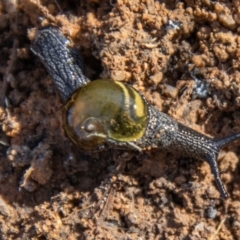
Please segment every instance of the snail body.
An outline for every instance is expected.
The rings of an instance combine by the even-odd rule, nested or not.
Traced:
[[[32,44],[31,49],[41,60],[51,75],[64,101],[68,101],[65,106],[63,112],[63,116],[64,128],[69,138],[83,150],[102,150],[111,147],[126,149],[133,149],[141,151],[145,149],[160,148],[192,158],[204,160],[209,163],[222,198],[226,199],[228,196],[221,179],[217,159],[218,154],[221,148],[230,142],[240,138],[240,133],[235,134],[219,140],[212,139],[187,127],[176,121],[150,104],[143,96],[132,87],[128,85],[110,80],[101,80],[91,81],[85,76],[84,65],[81,56],[73,49],[69,45],[69,40],[61,33],[59,29],[53,27],[49,27],[38,31],[35,39]]]

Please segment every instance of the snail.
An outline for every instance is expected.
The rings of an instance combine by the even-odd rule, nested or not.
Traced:
[[[102,79],[91,81],[86,77],[83,61],[77,50],[70,46],[70,40],[64,36],[58,28],[52,27],[48,27],[39,30],[31,46],[32,52],[38,56],[50,74],[62,97],[66,103],[63,109],[63,126],[69,138],[83,150],[90,151],[98,151],[110,148],[116,148],[142,151],[146,149],[158,148],[179,153],[184,156],[207,161],[210,166],[222,198],[227,200],[228,194],[221,179],[217,159],[218,154],[221,148],[227,144],[235,140],[240,138],[240,133],[235,134],[218,140],[208,137],[176,121],[166,114],[160,111],[148,102],[142,94],[129,85],[115,81]]]

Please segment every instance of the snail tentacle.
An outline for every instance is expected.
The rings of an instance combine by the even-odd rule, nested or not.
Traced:
[[[204,160],[208,162],[210,166],[216,182],[218,188],[223,199],[227,199],[228,195],[220,176],[220,173],[217,161],[217,158],[221,147],[226,144],[230,142],[240,138],[240,134],[236,134],[219,140],[215,140],[200,133],[195,131],[192,129],[170,118],[170,117],[151,106],[150,109],[150,119],[152,119],[149,124],[151,126],[148,126],[155,135],[152,135],[152,138],[148,137],[140,144],[145,145],[152,144],[152,146],[157,146],[179,155],[188,157],[200,160]],[[159,119],[162,121],[157,121]]]

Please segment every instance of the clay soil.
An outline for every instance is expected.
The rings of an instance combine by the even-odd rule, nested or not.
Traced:
[[[64,34],[72,40],[72,44],[83,55],[89,79],[106,78],[128,83],[143,93],[152,104],[178,121],[198,131],[215,138],[223,137],[240,131],[240,0],[227,1],[193,0],[182,1],[124,0],[43,1],[27,0],[13,1],[3,0],[0,5],[0,163],[0,239],[176,239],[193,240],[198,239],[219,240],[240,239],[240,141],[234,142],[221,151],[218,160],[223,180],[229,194],[229,200],[221,200],[208,163],[180,157],[174,152],[165,152],[159,149],[141,153],[112,149],[103,152],[85,153],[72,144],[63,132],[61,111],[64,104],[59,95],[50,76],[38,58],[31,53],[30,46],[35,33],[39,28],[51,25],[59,27]]]

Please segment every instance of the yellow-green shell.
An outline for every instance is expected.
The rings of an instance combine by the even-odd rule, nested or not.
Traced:
[[[128,142],[138,140],[144,135],[147,125],[147,121],[148,111],[146,102],[140,94],[133,88],[125,84],[109,80],[95,80],[84,86],[74,93],[72,97],[64,107],[63,116],[64,127],[67,134],[72,141],[83,149],[88,150],[93,150],[110,140],[121,142]]]

